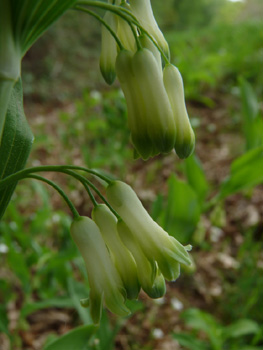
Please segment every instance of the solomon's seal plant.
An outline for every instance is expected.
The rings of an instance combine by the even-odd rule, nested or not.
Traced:
[[[24,169],[33,141],[33,137],[23,111],[23,97],[20,73],[21,60],[29,48],[49,26],[69,8],[81,11],[98,19],[102,27],[100,70],[107,84],[112,84],[117,76],[127,102],[128,120],[135,157],[141,157],[145,160],[161,153],[167,153],[174,149],[180,158],[186,158],[193,152],[195,139],[185,106],[183,84],[182,78],[178,70],[170,61],[169,47],[155,20],[152,10],[150,0],[110,1],[106,2],[82,0],[1,0],[0,5],[0,218],[3,215],[18,181],[27,178],[45,182],[54,188],[66,202],[72,212],[73,221],[69,231],[84,260],[90,285],[90,292],[87,300],[82,300],[82,305],[90,308],[92,318],[95,324],[100,322],[102,306],[104,302],[109,310],[118,315],[126,317],[130,312],[125,302],[130,299],[137,299],[141,289],[152,298],[159,298],[165,294],[165,280],[172,281],[176,280],[180,273],[180,265],[191,265],[189,254],[190,246],[184,246],[166,232],[150,217],[132,188],[123,182],[115,181],[97,171],[83,167],[66,165],[33,167]],[[57,184],[38,174],[49,171],[62,173],[72,177],[84,186],[93,204],[92,218],[80,216],[74,205],[63,190]],[[94,176],[106,185],[106,197],[101,193],[93,182]],[[105,10],[102,18],[93,8]],[[94,193],[101,199],[102,203],[97,203]]]

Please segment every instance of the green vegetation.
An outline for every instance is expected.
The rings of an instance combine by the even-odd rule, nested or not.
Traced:
[[[29,165],[74,163],[96,169],[101,168],[133,185],[154,219],[166,230],[184,244],[192,243],[194,268],[183,271],[179,281],[168,286],[168,297],[160,304],[151,302],[143,295],[128,307],[135,313],[129,318],[119,319],[104,312],[99,330],[92,326],[89,311],[80,306],[79,300],[87,297],[89,288],[84,264],[69,235],[70,214],[55,193],[42,183],[24,180],[19,185],[0,225],[0,341],[9,343],[11,349],[73,350],[72,345],[65,336],[56,340],[58,335],[71,330],[70,341],[78,342],[79,349],[108,350],[154,350],[164,341],[179,343],[182,349],[208,350],[263,350],[263,270],[262,242],[263,236],[262,202],[263,192],[263,123],[262,100],[263,24],[260,16],[263,12],[261,1],[252,0],[237,4],[222,0],[206,1],[169,1],[160,9],[160,1],[156,0],[153,5],[170,45],[172,60],[182,73],[191,120],[196,133],[197,153],[183,162],[174,155],[160,156],[146,163],[141,160],[134,160],[128,132],[125,100],[117,84],[109,91],[99,76],[98,60],[99,52],[99,26],[94,20],[71,11],[58,21],[29,51],[23,63],[26,108],[36,139]],[[91,205],[80,185],[66,176],[59,180],[61,187],[68,186],[80,213],[90,215]],[[173,309],[172,304],[176,294],[186,310]],[[151,330],[161,328],[163,335],[159,340]],[[47,317],[53,312],[58,314],[53,324]],[[39,343],[35,342],[42,334],[46,335]]]

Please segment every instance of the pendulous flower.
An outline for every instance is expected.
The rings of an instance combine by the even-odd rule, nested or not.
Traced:
[[[137,299],[140,289],[140,285],[138,280],[136,263],[130,252],[123,243],[120,238],[117,229],[117,220],[115,216],[111,212],[105,204],[99,204],[93,209],[92,213],[92,217],[95,222],[99,228],[102,236],[110,252],[112,259],[125,287],[128,299]]]
[[[162,73],[155,57],[151,51],[143,47],[134,54],[128,51],[122,51],[118,54],[116,62],[116,72],[126,99],[128,111],[128,123],[131,130],[131,136],[134,146],[143,159],[147,159],[160,153],[168,153],[174,147],[176,130],[175,129],[175,123],[171,106],[164,86]]]
[[[130,186],[120,181],[113,181],[107,188],[107,197],[109,202],[112,206],[119,214],[132,233],[133,237],[140,247],[142,251],[149,261],[156,261],[161,272],[165,278],[170,281],[176,280],[180,273],[180,264],[191,265],[191,261],[187,250],[191,249],[189,246],[185,247],[160,227],[149,215],[143,206],[136,194]]]
[[[167,64],[164,68],[163,73],[163,79],[165,88],[172,108],[175,122],[176,126],[176,138],[174,147],[177,154],[180,158],[186,158],[191,155],[194,149],[195,145],[195,136],[193,130],[191,126],[187,112],[185,103],[183,81],[181,75],[179,71],[175,66],[171,64]]]
[[[120,316],[127,316],[130,312],[125,304],[126,294],[121,278],[114,265],[104,242],[98,227],[94,221],[87,217],[79,217],[73,221],[70,229],[71,235],[79,250],[84,260],[87,271],[90,286],[89,305],[92,319],[95,324],[99,323],[101,316],[102,307],[104,298],[106,305],[110,311]]]
[[[117,226],[118,232],[123,242],[132,254],[135,260],[137,267],[138,278],[143,290],[152,298],[160,298],[165,294],[166,290],[165,281],[163,276],[160,272],[153,258],[149,260],[145,255],[133,234],[123,220],[119,220]]]

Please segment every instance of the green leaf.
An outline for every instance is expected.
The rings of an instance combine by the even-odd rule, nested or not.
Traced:
[[[219,198],[224,198],[229,195],[242,190],[253,187],[263,182],[263,146],[256,148],[251,150],[247,152],[232,163],[229,176],[222,186],[219,194]]]
[[[263,145],[263,118],[259,110],[259,104],[255,93],[251,85],[247,81],[242,78],[239,79],[240,85],[242,103],[243,130],[246,140],[246,149],[248,150]]]
[[[177,239],[182,243],[189,243],[189,242],[199,220],[201,211],[197,196],[193,189],[186,183],[180,180],[173,174],[168,181],[169,187],[169,191],[167,205],[164,212],[164,220],[163,224],[166,231]]]
[[[21,310],[21,317],[25,318],[29,315],[38,310],[47,308],[51,307],[62,308],[72,308],[75,306],[70,298],[58,298],[56,299],[48,299],[43,301],[28,303],[23,306]]]
[[[188,326],[192,327],[194,330],[201,331],[205,332],[209,338],[214,350],[221,350],[223,342],[222,331],[222,327],[216,320],[213,316],[196,308],[192,308],[187,310],[182,313],[182,318]]]
[[[254,321],[249,319],[241,319],[236,322],[224,328],[223,335],[224,333],[225,338],[236,338],[250,334],[256,334],[260,332],[260,328],[258,324]]]
[[[39,37],[45,32],[47,28],[57,20],[64,12],[75,4],[77,0],[11,0],[13,22],[15,38],[21,49],[22,58],[26,52]]]
[[[173,336],[173,338],[177,340],[180,345],[190,350],[204,350],[209,349],[209,347],[207,343],[203,341],[198,340],[194,335],[183,333],[178,334],[174,333],[172,336]]]
[[[93,325],[84,325],[86,326],[81,326],[76,328],[73,330],[62,336],[58,339],[54,341],[50,344],[46,346],[45,346],[43,350],[83,350],[87,349],[86,347],[90,339],[95,332],[97,328]]]
[[[0,305],[0,333],[2,332],[8,334],[9,334],[8,327],[8,322],[9,324],[8,320],[6,307],[2,305]]]
[[[92,323],[92,320],[90,314],[89,309],[85,308],[84,309],[79,300],[87,298],[89,294],[89,289],[82,283],[78,282],[73,279],[69,277],[67,283],[68,281],[68,288],[69,294],[72,300],[73,304],[77,311],[81,320],[85,323]]]
[[[20,79],[13,88],[9,102],[4,129],[2,136],[0,150],[0,180],[19,170],[24,168],[32,146],[33,140],[33,135],[27,122],[23,109],[23,103],[22,84]],[[7,188],[0,191],[0,220],[3,215],[17,184],[15,183]]]
[[[201,205],[202,205],[205,199],[209,189],[209,186],[205,176],[205,174],[201,164],[198,158],[193,154],[192,156],[188,157],[185,161],[185,170],[188,182],[193,189],[197,194],[200,204]]]

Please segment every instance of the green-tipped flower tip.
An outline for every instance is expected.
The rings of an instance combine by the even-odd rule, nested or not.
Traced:
[[[101,312],[104,298],[106,305],[110,311],[120,316],[125,316],[130,313],[125,304],[125,299],[126,295],[124,287],[120,277],[114,265],[98,228],[94,221],[87,217],[81,217],[74,220],[70,229],[71,235],[79,250],[84,260],[87,271],[90,287],[89,303],[91,315],[94,323],[99,323],[101,316]]]

